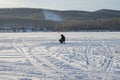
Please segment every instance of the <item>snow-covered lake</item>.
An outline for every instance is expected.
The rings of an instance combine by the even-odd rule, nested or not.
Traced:
[[[61,33],[55,32],[37,32],[35,33],[0,33],[0,80],[120,80],[120,32],[84,32],[61,32],[66,36],[66,40],[67,39],[65,44],[61,44],[58,42]]]

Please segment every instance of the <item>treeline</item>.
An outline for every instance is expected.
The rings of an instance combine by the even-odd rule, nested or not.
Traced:
[[[82,21],[74,21],[70,22],[72,21],[67,21],[59,23],[60,24],[55,24],[58,26],[54,26],[52,29],[52,30],[57,31],[120,31],[120,18],[113,18],[109,19],[100,19],[96,20]]]
[[[28,32],[28,31],[32,32],[35,31],[33,32],[38,31],[120,31],[120,18],[112,18],[108,19],[99,19],[95,20],[83,21],[59,21],[61,22],[53,21],[38,20],[34,20],[20,19],[13,19],[7,20],[9,19],[5,20],[0,20],[0,32]]]
[[[53,21],[45,20],[45,15],[44,17],[43,11],[44,9],[26,8],[4,8],[0,9],[0,32],[25,32],[46,31],[120,31],[120,11],[118,10],[109,10],[105,9],[91,12],[87,11],[60,11],[48,10],[52,12],[53,12],[59,16],[64,20],[62,21]]]

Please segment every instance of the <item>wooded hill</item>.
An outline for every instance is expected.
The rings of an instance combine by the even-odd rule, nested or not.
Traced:
[[[45,15],[44,17],[43,11],[44,9],[26,8],[4,8],[0,9],[0,32],[19,32],[36,31],[120,31],[120,10],[115,10],[103,9],[91,12],[89,11],[67,11],[49,10],[49,11],[53,12],[59,16],[64,20],[62,21],[57,21],[49,20],[45,20]]]

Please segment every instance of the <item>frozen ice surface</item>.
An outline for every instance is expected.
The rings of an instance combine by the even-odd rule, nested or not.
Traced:
[[[61,44],[58,42],[61,33],[53,32],[42,32],[34,33],[30,32],[32,33],[0,33],[0,80],[119,80],[120,78],[120,32],[92,32],[88,33],[76,32],[61,32],[66,36],[66,40],[67,39],[65,44]]]

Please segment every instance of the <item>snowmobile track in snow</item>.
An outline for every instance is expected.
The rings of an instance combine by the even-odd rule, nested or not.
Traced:
[[[65,44],[54,43],[52,40],[47,42],[48,41],[42,41],[37,38],[33,39],[29,38],[18,38],[14,39],[9,39],[9,41],[4,39],[0,40],[1,45],[0,46],[0,63],[1,61],[0,68],[0,79],[7,80],[17,80],[15,79],[22,80],[26,79],[31,80],[37,80],[41,79],[46,80],[67,80],[65,79],[72,80],[118,80],[120,77],[119,70],[120,72],[120,47],[120,43],[119,45],[120,40],[110,40],[112,39],[104,40],[96,40],[98,39],[92,40],[88,40],[70,41]],[[16,61],[18,57],[21,61],[12,62],[8,61],[10,60],[4,61],[7,57],[4,58],[5,53],[11,59],[15,57],[16,55]],[[5,76],[16,76],[16,78],[11,77],[11,78]],[[14,57],[12,57],[13,53],[15,53]],[[10,52],[11,55],[8,54]]]

